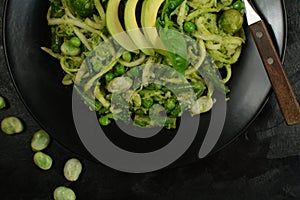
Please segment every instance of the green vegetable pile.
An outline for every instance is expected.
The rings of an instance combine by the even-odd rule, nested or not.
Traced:
[[[52,38],[51,48],[42,47],[43,50],[59,60],[61,66],[65,73],[62,83],[66,85],[74,84],[74,88],[90,108],[98,113],[99,123],[103,126],[107,126],[114,120],[121,120],[128,123],[132,118],[135,125],[143,127],[164,126],[169,129],[176,128],[176,121],[187,109],[193,116],[208,111],[213,107],[215,100],[212,96],[215,88],[229,92],[228,86],[223,86],[231,79],[231,65],[237,61],[241,53],[242,45],[245,41],[245,35],[242,27],[244,6],[240,0],[129,0],[125,1],[115,0],[50,0],[50,6],[47,16],[48,23],[51,28]],[[173,71],[166,70],[162,67],[153,67],[153,63],[157,66],[168,65]],[[105,43],[112,36],[115,42]],[[121,39],[117,35],[127,30]],[[219,69],[222,73],[222,78],[216,75]],[[162,47],[164,48],[142,48],[146,46]],[[132,31],[142,27],[144,31]],[[120,55],[116,59],[112,59],[113,55]],[[187,40],[186,36],[192,39],[194,43]],[[160,81],[153,82],[159,75]],[[155,31],[148,27],[156,27]]]

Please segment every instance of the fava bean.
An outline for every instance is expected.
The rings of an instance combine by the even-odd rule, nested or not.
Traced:
[[[34,162],[36,165],[37,166],[41,169],[46,170],[50,169],[52,165],[52,158],[48,155],[42,152],[36,152],[33,157]]]
[[[76,198],[76,196],[73,190],[67,187],[63,186],[60,186],[56,188],[53,193],[54,200],[75,200]]]
[[[4,98],[1,96],[0,97],[0,109],[2,109],[6,107],[6,103]]]
[[[70,159],[65,163],[63,171],[65,178],[70,181],[76,181],[79,177],[82,171],[82,166],[81,162],[77,159],[75,158],[71,158],[73,159]]]
[[[35,132],[31,140],[31,147],[33,151],[40,151],[44,149],[49,145],[50,141],[50,137],[48,133],[47,134],[44,130],[40,130],[36,132]]]
[[[1,123],[1,130],[5,133],[11,135],[13,134],[22,132],[24,128],[23,124],[20,119],[16,118],[18,117],[10,116],[12,117],[7,117],[2,120]]]

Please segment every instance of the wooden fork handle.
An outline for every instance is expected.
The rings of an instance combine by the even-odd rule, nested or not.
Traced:
[[[288,125],[292,125],[296,124],[300,122],[300,107],[295,94],[290,84],[287,76],[276,50],[269,33],[265,24],[262,20],[256,23],[249,26],[250,30],[255,42],[270,80],[273,90],[276,96],[283,115]]]

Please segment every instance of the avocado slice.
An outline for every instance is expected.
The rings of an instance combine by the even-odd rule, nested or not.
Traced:
[[[125,6],[124,15],[124,21],[126,29],[133,42],[135,43],[137,47],[141,49],[141,51],[145,53],[147,55],[154,55],[155,53],[153,49],[145,48],[142,47],[147,47],[151,46],[151,45],[139,29],[136,19],[136,17],[135,13],[138,1],[139,0],[128,0]]]
[[[154,45],[154,47],[158,49],[157,51],[162,54],[165,55],[165,51],[162,50],[165,49],[162,42],[159,37],[157,30],[155,29],[156,21],[159,9],[162,4],[165,0],[144,0],[142,7],[141,22],[142,26],[144,29],[146,39]],[[149,28],[152,27],[154,28]]]
[[[128,35],[128,34],[124,32],[124,29],[123,29],[118,16],[118,10],[120,3],[121,0],[109,0],[107,5],[106,14],[106,22],[107,28],[110,33],[115,40],[124,48],[127,50],[137,53],[138,51],[136,46]]]

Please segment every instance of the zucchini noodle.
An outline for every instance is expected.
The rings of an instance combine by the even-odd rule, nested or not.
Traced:
[[[105,127],[110,124],[112,120],[121,120],[128,123],[132,118],[135,125],[143,127],[152,127],[162,123],[160,115],[161,111],[153,107],[151,120],[149,116],[151,105],[159,104],[163,106],[167,115],[163,125],[170,130],[177,127],[176,121],[186,109],[190,112],[192,116],[209,111],[212,107],[214,102],[213,95],[215,88],[220,88],[230,81],[232,74],[231,65],[236,63],[242,51],[242,46],[246,39],[242,26],[244,11],[234,9],[233,3],[241,3],[240,0],[169,0],[153,1],[152,4],[159,2],[163,4],[152,6],[149,0],[141,0],[144,6],[152,9],[147,9],[143,7],[141,15],[142,25],[157,21],[153,25],[162,30],[158,34],[166,50],[154,49],[153,53],[149,54],[143,49],[133,52],[129,52],[122,48],[118,48],[117,42],[108,42],[114,29],[123,27],[112,27],[107,21],[107,13],[108,2],[119,2],[114,0],[50,0],[50,5],[46,17],[48,24],[51,28],[52,38],[51,47],[41,47],[45,52],[59,61],[61,67],[65,74],[61,84],[68,85],[74,84],[75,89],[89,107],[97,112],[100,124]],[[163,68],[156,69],[152,64],[163,65],[168,65],[176,72],[170,73]],[[116,92],[123,92],[117,103],[112,103],[112,95]],[[130,119],[122,111],[121,105],[126,105],[130,113]],[[161,85],[152,81],[159,75],[164,76],[160,80]],[[128,22],[125,17],[124,22],[134,27],[139,23]],[[222,77],[215,76],[219,69]],[[139,86],[137,90],[130,90],[135,85]],[[137,1],[128,0],[135,6]],[[186,40],[185,36],[190,37],[194,41]],[[118,13],[119,3],[114,11]],[[127,9],[127,15],[134,13]],[[152,38],[140,37],[149,40],[151,43]],[[175,95],[173,89],[180,92]],[[114,60],[113,55],[120,55]],[[171,30],[176,32],[168,32],[164,30]],[[184,36],[179,36],[175,33],[179,33]],[[155,12],[150,14],[142,12]],[[152,16],[157,16],[153,21]],[[126,6],[126,2],[120,2]],[[200,101],[204,105],[198,105]],[[134,38],[130,36],[134,43]],[[97,47],[101,44],[101,48]]]

